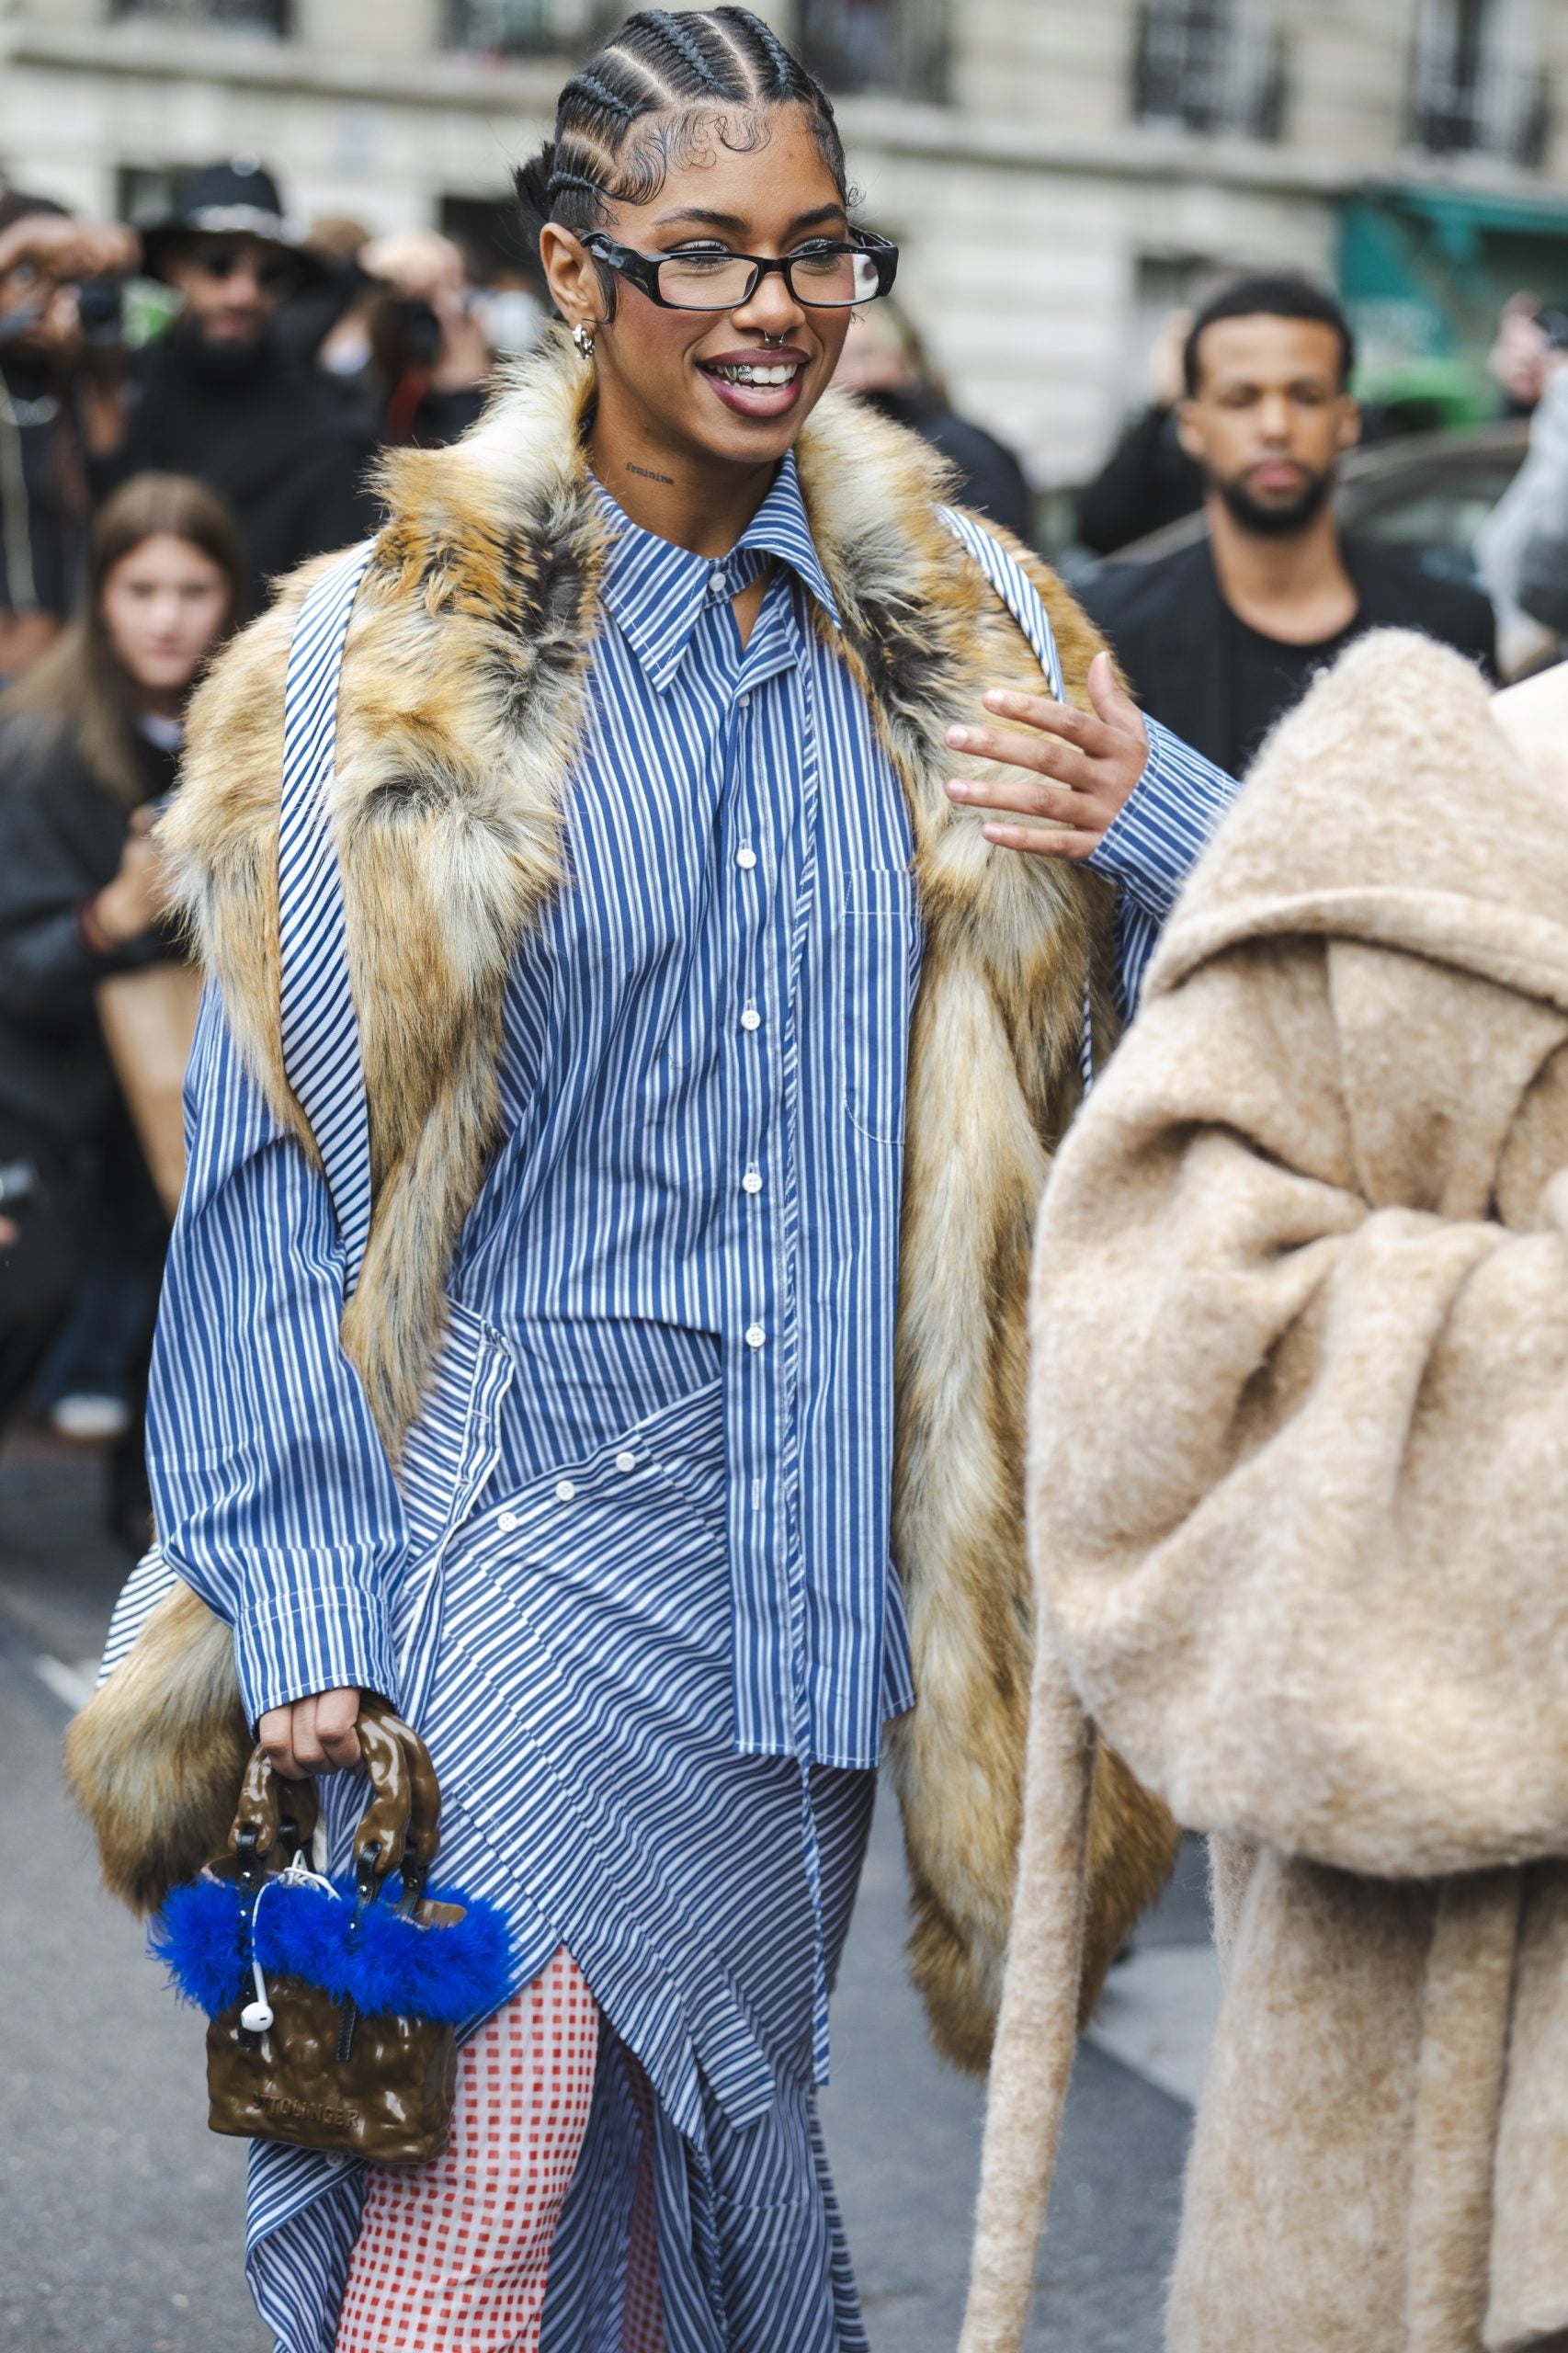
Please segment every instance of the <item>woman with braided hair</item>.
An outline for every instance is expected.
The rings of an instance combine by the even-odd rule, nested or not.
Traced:
[[[983,2064],[1006,1936],[1028,1677],[1017,1447],[1028,1228],[1051,1154],[1228,783],[1138,716],[1078,611],[1027,552],[946,505],[940,460],[828,388],[853,309],[892,285],[894,250],[853,222],[831,104],[764,23],[723,8],[637,14],[562,91],[554,138],[518,182],[562,325],[456,447],[390,458],[377,539],[293,580],[203,689],[165,845],[211,977],[189,1082],[191,1165],[164,1301],[150,1449],[161,1544],[127,1591],[92,1720],[104,1788],[81,1766],[112,1879],[147,1883],[111,1800],[133,1786],[171,1858],[200,1759],[221,1818],[252,1726],[284,1774],[318,1774],[335,1869],[359,1813],[355,1722],[362,1693],[389,1698],[425,1734],[444,1790],[442,1875],[506,1908],[516,1995],[466,2040],[449,2154],[403,2173],[257,2142],[251,2174],[250,2279],[283,2353],[439,2346],[445,2353],[857,2353],[866,2337],[816,2121],[831,1985],[858,1875],[886,1725],[904,1808],[918,1904],[915,1966],[939,2041],[962,2064]],[[1171,1825],[1111,1758],[1097,1778],[1092,1976],[1169,1861]]]

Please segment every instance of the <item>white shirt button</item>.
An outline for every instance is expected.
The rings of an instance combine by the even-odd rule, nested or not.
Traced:
[[[749,709],[751,701],[751,696],[749,691],[741,693],[736,699],[736,707],[743,710]]]
[[[765,1345],[766,1336],[764,1328],[759,1324],[754,1324],[746,1328],[744,1337],[747,1347],[755,1350],[759,1349]]]
[[[556,1483],[554,1493],[558,1500],[568,1502],[574,1498],[577,1491],[574,1484],[570,1479],[562,1479]]]
[[[743,1190],[749,1195],[759,1193],[763,1188],[763,1179],[761,1174],[755,1167],[747,1169],[743,1177],[742,1184]]]
[[[708,586],[710,593],[718,595],[728,589],[730,584],[727,573],[722,568],[716,568],[709,574]]]
[[[628,1450],[623,1450],[617,1453],[614,1459],[616,1470],[623,1473],[630,1473],[636,1468],[637,1458],[634,1452]]]
[[[756,867],[757,861],[756,853],[747,845],[738,849],[736,856],[736,863],[742,870],[749,871]]]
[[[503,1511],[497,1515],[496,1527],[502,1532],[512,1532],[519,1526],[519,1520],[517,1515],[510,1511]]]
[[[756,1031],[761,1027],[761,1015],[755,1007],[747,1006],[742,1013],[740,1018],[740,1027],[748,1033]]]

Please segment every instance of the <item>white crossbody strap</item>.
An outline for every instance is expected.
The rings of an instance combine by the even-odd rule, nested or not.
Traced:
[[[937,510],[939,518],[970,552],[1004,604],[1010,610],[1035,654],[1057,699],[1063,699],[1063,679],[1052,629],[1042,600],[1024,569],[973,516],[945,506]]]
[[[350,551],[312,585],[295,623],[287,673],[278,861],[281,1039],[286,1073],[316,1141],[345,1250],[346,1296],[355,1289],[369,1236],[371,1189],[369,1123],[356,1011],[352,996],[341,882],[331,827],[330,790],[335,770],[338,683],[344,644],[356,594],[374,544],[369,540]]]

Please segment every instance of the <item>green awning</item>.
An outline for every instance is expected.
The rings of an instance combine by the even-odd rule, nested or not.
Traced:
[[[1561,196],[1463,188],[1449,185],[1371,183],[1358,191],[1360,202],[1386,206],[1434,223],[1448,244],[1479,233],[1503,233],[1559,238],[1568,236],[1568,190]]]
[[[1505,299],[1525,288],[1548,307],[1568,308],[1568,191],[1478,189],[1403,181],[1365,183],[1340,206],[1337,264],[1338,289],[1357,327],[1364,358],[1363,388],[1388,395],[1389,384],[1403,380],[1435,362],[1458,362],[1474,404],[1494,407],[1497,396],[1484,364]]]

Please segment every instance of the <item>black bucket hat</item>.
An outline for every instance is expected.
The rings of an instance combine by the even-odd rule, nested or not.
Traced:
[[[301,285],[316,283],[325,273],[320,258],[301,243],[294,226],[285,216],[278,186],[268,172],[253,158],[242,157],[200,167],[188,176],[171,212],[141,228],[144,267],[153,277],[164,276],[171,252],[195,235],[246,235],[288,255]]]

